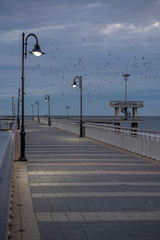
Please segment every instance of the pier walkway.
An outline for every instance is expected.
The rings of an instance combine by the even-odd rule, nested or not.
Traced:
[[[26,156],[29,161],[25,162],[15,161],[14,170],[14,188],[12,218],[11,229],[11,240],[74,240],[160,240],[160,163],[156,161],[134,155],[126,152],[86,138],[80,138],[76,135],[69,132],[52,127],[49,127],[44,124],[31,121],[27,121],[25,125],[26,127]]]

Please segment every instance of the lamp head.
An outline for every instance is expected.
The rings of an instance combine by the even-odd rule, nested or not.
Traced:
[[[42,54],[46,54],[45,53],[41,51],[39,44],[35,44],[33,50],[28,53],[30,53],[36,56],[41,56]]]
[[[45,97],[45,101],[48,101],[47,97]]]
[[[124,79],[126,79],[131,75],[126,73],[124,74],[123,75]]]
[[[77,84],[74,78],[74,81],[72,85],[71,86],[75,88],[76,86],[77,88]]]

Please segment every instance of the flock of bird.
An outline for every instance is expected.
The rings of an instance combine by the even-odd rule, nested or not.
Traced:
[[[63,96],[68,92],[71,87],[72,82],[74,77],[78,75],[83,77],[83,92],[88,98],[89,103],[92,101],[90,97],[94,95],[101,99],[105,98],[104,92],[106,88],[114,86],[114,82],[116,84],[124,83],[122,75],[125,72],[129,73],[132,77],[132,74],[138,76],[139,80],[144,79],[156,79],[160,76],[153,70],[153,66],[152,61],[148,59],[144,56],[136,56],[133,54],[126,58],[125,55],[122,57],[117,57],[114,53],[110,52],[106,53],[106,56],[103,55],[101,62],[99,62],[98,55],[93,58],[89,56],[84,57],[80,57],[75,54],[66,58],[63,57],[63,51],[61,51],[59,47],[55,47],[54,52],[49,57],[47,62],[51,61],[50,62],[48,67],[41,67],[39,63],[35,64],[33,60],[29,60],[30,67],[32,71],[39,71],[45,79],[45,85],[48,84],[48,89],[53,88],[53,95],[55,86],[61,86],[59,91],[62,91],[59,93]],[[32,84],[31,77],[27,80],[30,86]],[[82,42],[86,41],[83,37]],[[63,65],[59,64],[64,61]],[[13,52],[9,54],[14,55]]]

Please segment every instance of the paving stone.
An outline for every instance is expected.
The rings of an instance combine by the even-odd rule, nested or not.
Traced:
[[[33,215],[26,214],[26,219],[22,218],[22,220],[28,222],[24,235],[24,239],[36,239],[31,236],[32,217],[38,223],[41,240],[123,240],[160,240],[160,209],[159,205],[160,199],[160,163],[126,152],[86,138],[80,138],[75,134],[55,128],[39,123],[27,120],[26,123],[26,146],[27,166],[23,167],[23,171],[26,172],[25,178],[21,172],[21,182],[16,180],[16,184],[20,184],[21,188],[21,193],[17,192],[16,201],[23,200],[27,209],[22,208],[25,213],[33,211]],[[28,198],[34,205],[26,204]],[[25,181],[29,181],[26,186]],[[14,219],[18,219],[17,214]],[[16,230],[15,225],[12,230]]]

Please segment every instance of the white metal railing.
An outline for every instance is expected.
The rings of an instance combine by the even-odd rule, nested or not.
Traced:
[[[79,127],[80,129],[79,125],[79,122],[75,122],[74,120],[74,122],[70,120],[69,120],[53,119],[51,125],[55,127],[60,128],[73,133],[78,134],[79,134],[79,130],[80,132]]]
[[[109,144],[122,149],[127,150],[131,152],[137,153],[141,155],[149,157],[160,161],[160,132],[156,131],[145,130],[133,128],[127,128],[118,126],[97,124],[86,123],[85,126],[85,136],[99,141],[105,143]]]
[[[146,130],[135,128],[130,128],[122,127],[114,125],[106,124],[86,123],[84,124],[85,128],[85,136],[89,138],[97,140],[104,143],[132,152],[155,159],[160,161],[160,132],[156,131]],[[76,134],[79,134],[79,122],[71,121],[73,120],[59,119],[52,119],[51,122],[51,126],[52,126],[66,130],[72,132]],[[39,122],[42,122],[46,124],[48,124],[48,119],[45,117],[41,117]]]
[[[15,140],[16,124],[16,120],[15,120],[10,133],[9,133],[7,141],[6,141],[4,149],[0,159],[0,240],[4,240],[8,239],[9,233],[10,209],[11,203],[11,195],[12,189],[11,191],[12,183],[12,175],[14,158]]]
[[[79,133],[80,129],[79,131],[80,126],[79,125],[79,120],[78,122],[70,120],[62,119],[53,119],[55,118],[51,119],[51,126],[59,128],[73,133],[78,134],[79,134]],[[40,122],[47,124],[48,124],[48,118],[46,117],[40,117]],[[33,119],[37,121],[37,118],[36,117]]]

